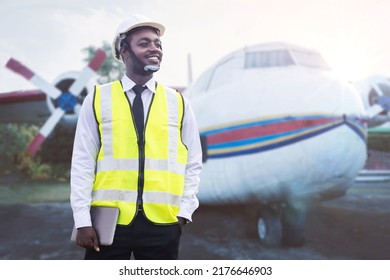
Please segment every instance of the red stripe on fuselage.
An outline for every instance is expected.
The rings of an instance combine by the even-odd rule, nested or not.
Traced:
[[[247,139],[280,133],[283,133],[295,130],[322,124],[337,120],[338,119],[332,118],[320,118],[322,119],[308,120],[297,120],[289,121],[287,120],[284,122],[272,124],[259,125],[248,127],[236,129],[224,132],[217,133],[213,135],[207,135],[207,141],[209,145],[217,144]]]

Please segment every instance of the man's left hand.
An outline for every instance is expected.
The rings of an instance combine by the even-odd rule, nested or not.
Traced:
[[[187,219],[182,217],[178,217],[178,221],[181,227],[185,226],[188,222],[188,220]]]

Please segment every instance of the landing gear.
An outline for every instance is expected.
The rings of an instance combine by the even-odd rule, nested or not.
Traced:
[[[304,203],[294,201],[294,202],[291,201],[281,206],[275,207],[263,207],[260,212],[257,222],[257,232],[261,243],[268,247],[279,247],[277,246],[295,247],[302,246],[305,241],[304,230],[305,224],[306,208]]]
[[[257,224],[258,236],[262,244],[269,247],[274,247],[279,246],[281,241],[282,235],[282,227],[280,218],[279,211],[275,211],[274,209],[268,208],[264,208],[261,212]]]
[[[282,230],[282,236],[281,245],[289,247],[297,247],[302,246],[305,242],[305,230],[306,212],[306,208],[305,204],[297,202],[298,203],[287,203],[285,207],[282,208],[281,216]]]

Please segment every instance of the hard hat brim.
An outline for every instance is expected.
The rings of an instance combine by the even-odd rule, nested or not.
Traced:
[[[155,28],[160,31],[160,36],[164,36],[163,35],[165,31],[165,27],[163,25],[156,22],[141,22],[143,23],[139,23],[132,26],[127,29],[123,30],[123,32],[120,32],[121,34],[126,33],[133,29],[140,27],[151,27]]]

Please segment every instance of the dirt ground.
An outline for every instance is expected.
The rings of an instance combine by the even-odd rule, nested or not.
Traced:
[[[210,260],[233,259],[310,260],[339,259],[358,260],[390,260],[390,181],[381,183],[359,183],[349,190],[346,196],[332,201],[312,205],[308,211],[306,227],[306,242],[303,247],[295,248],[264,248],[259,242],[256,237],[247,235],[249,224],[246,216],[240,210],[233,207],[213,207],[201,206],[194,216],[194,223],[184,228],[181,245],[180,259]],[[13,203],[0,205],[0,259],[19,260],[55,259],[60,260],[83,259],[83,250],[75,245],[69,240],[73,224],[72,215],[69,202],[63,202]]]

